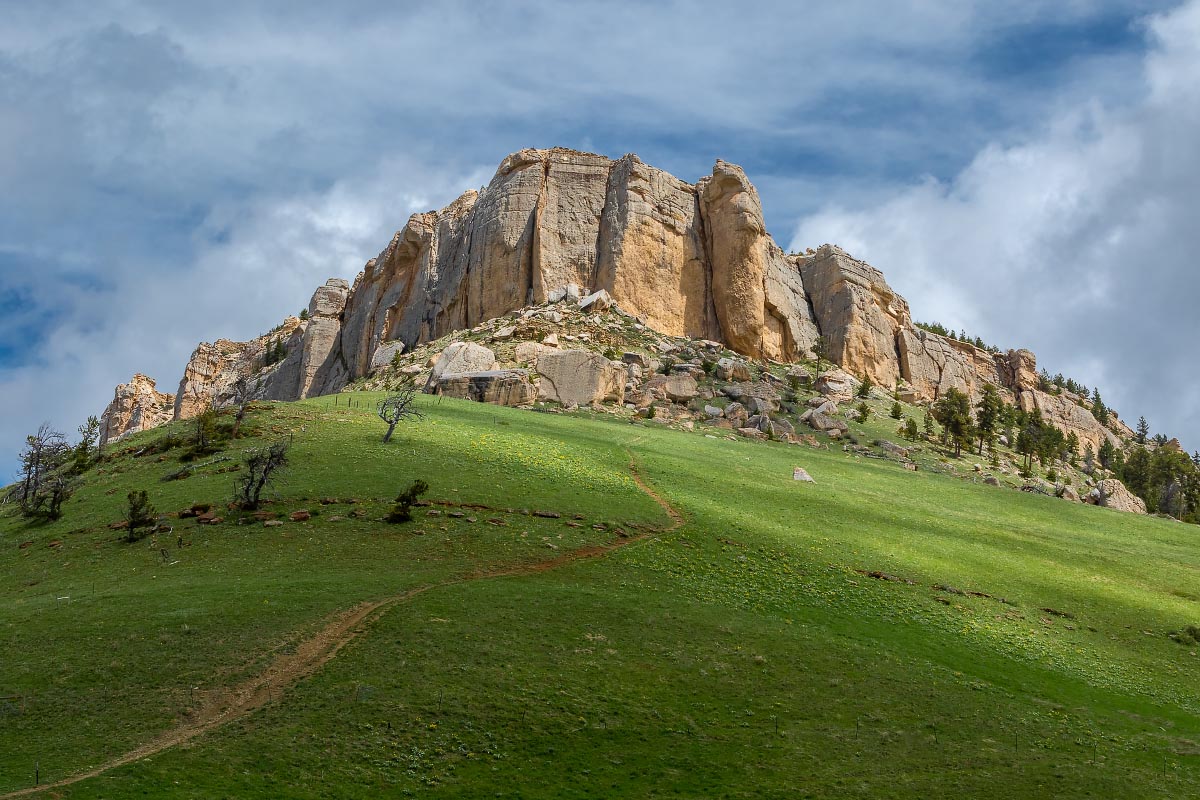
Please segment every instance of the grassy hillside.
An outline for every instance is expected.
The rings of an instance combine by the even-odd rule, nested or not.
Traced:
[[[37,528],[4,511],[0,528],[0,795],[95,769],[171,731],[203,728],[184,743],[54,790],[60,797],[640,797],[1193,796],[1200,790],[1200,643],[1181,645],[1167,636],[1200,622],[1195,528],[991,487],[828,449],[708,437],[610,417],[534,413],[421,397],[426,417],[383,446],[369,393],[351,410],[328,398],[256,410],[250,437],[228,452],[290,436],[293,465],[269,509],[315,511],[313,519],[276,526],[172,520],[174,532],[129,545],[108,524],[122,518],[129,488],[147,488],[160,512],[229,499],[232,476],[216,464],[185,480],[162,482],[176,455],[123,455],[94,469],[59,523]],[[391,497],[416,477],[428,481],[433,504],[406,527],[379,523]],[[332,630],[346,635],[290,678],[273,673]],[[141,434],[119,445],[134,452],[170,429]],[[677,527],[637,476],[683,517]],[[793,466],[808,468],[817,484],[792,481]],[[239,690],[250,686],[261,696],[239,710]]]

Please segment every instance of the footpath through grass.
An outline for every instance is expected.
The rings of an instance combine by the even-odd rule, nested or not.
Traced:
[[[540,414],[422,398],[427,418],[384,447],[368,394],[351,410],[327,398],[258,411],[247,445],[292,436],[294,466],[271,509],[319,511],[311,521],[270,528],[177,521],[169,540],[124,545],[106,525],[121,517],[128,488],[147,488],[161,512],[229,497],[230,474],[199,474],[183,481],[159,482],[175,462],[126,456],[98,468],[57,525],[34,529],[9,516],[0,523],[0,793],[53,779],[99,764],[148,740],[313,631],[334,611],[429,584],[560,556],[668,520],[631,478],[628,459],[685,518],[684,526],[609,555],[539,573],[446,585],[391,608],[325,667],[255,713],[173,750],[59,790],[63,797],[377,797],[381,796],[642,797],[1190,796],[1200,788],[1200,656],[1166,636],[1198,622],[1194,528],[903,470],[898,465],[797,446],[707,438],[597,417]],[[400,528],[379,523],[388,498],[419,476],[437,501],[490,507],[425,517]],[[816,485],[791,481],[792,466],[808,468]],[[522,512],[557,511],[557,520]]]

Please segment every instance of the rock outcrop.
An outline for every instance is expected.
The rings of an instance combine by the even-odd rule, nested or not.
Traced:
[[[157,392],[156,381],[138,372],[128,383],[117,386],[112,400],[100,416],[100,435],[99,442],[101,447],[134,433],[154,428],[172,420],[175,400],[174,395]]]
[[[466,373],[448,373],[441,376],[433,383],[429,390],[433,394],[460,399],[506,406],[521,406],[533,403],[537,397],[536,387],[530,382],[527,370],[494,370]]]
[[[1096,487],[1092,489],[1084,499],[1085,502],[1129,513],[1146,514],[1147,510],[1145,502],[1127,489],[1118,479],[1106,479],[1098,482]]]
[[[1104,441],[1108,440],[1119,446],[1121,442],[1115,433],[1095,419],[1090,409],[1079,405],[1075,398],[1067,393],[1056,395],[1046,393],[1036,389],[1028,389],[1020,393],[1020,406],[1024,411],[1039,411],[1043,418],[1051,422],[1066,434],[1075,433],[1080,443],[1080,453],[1086,447],[1091,447],[1093,452],[1098,452]]]
[[[921,329],[913,323],[907,302],[889,286],[880,271],[829,244],[803,254],[786,254],[767,233],[759,195],[740,167],[718,160],[711,173],[692,185],[627,155],[619,159],[557,148],[520,150],[504,159],[486,188],[466,192],[443,209],[413,215],[352,283],[333,278],[315,291],[304,319],[291,317],[273,331],[248,342],[201,343],[189,360],[174,400],[174,418],[188,418],[206,406],[227,404],[238,378],[251,380],[256,398],[290,400],[334,392],[389,365],[396,356],[447,335],[544,302],[568,302],[590,315],[613,309],[662,334],[720,343],[752,360],[796,361],[809,356],[817,342],[846,377],[818,379],[820,391],[843,398],[864,377],[911,402],[933,401],[953,387],[977,399],[987,383],[1097,449],[1104,439],[1128,435],[1114,413],[1108,429],[1096,422],[1081,404],[1039,391],[1036,361],[1029,351],[992,352]],[[571,405],[621,398],[627,373],[620,367],[522,342],[516,361],[534,368],[541,397]],[[436,391],[519,398],[525,395],[512,376],[448,383]],[[438,387],[444,376],[492,372],[498,364],[484,358],[437,366],[428,386]],[[719,367],[742,381],[751,375],[741,362]],[[686,380],[649,388],[664,395]],[[510,326],[498,340],[512,338],[517,326]],[[541,344],[554,346],[554,332]]]

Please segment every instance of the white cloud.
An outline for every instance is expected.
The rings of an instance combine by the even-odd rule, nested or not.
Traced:
[[[1027,346],[1037,352],[1044,366],[1100,388],[1125,416],[1147,415],[1155,429],[1178,435],[1200,448],[1200,422],[1195,415],[1200,376],[1193,367],[1195,342],[1200,338],[1200,272],[1196,268],[1200,230],[1195,221],[1195,197],[1200,185],[1200,1],[1149,20],[1152,48],[1145,59],[1140,96],[1133,104],[1108,104],[1100,86],[1091,102],[1065,109],[1019,144],[986,146],[952,181],[926,180],[864,207],[830,206],[801,220],[792,239],[795,249],[833,240],[879,267],[909,300],[916,316],[965,329],[1001,346]]]
[[[22,366],[0,371],[0,396],[5,398],[5,414],[0,419],[0,441],[15,445],[43,419],[66,428],[103,409],[113,387],[138,370],[157,379],[159,391],[174,392],[189,354],[199,341],[226,338],[241,340],[257,335],[306,305],[313,290],[328,277],[354,278],[368,258],[384,246],[410,214],[446,204],[465,186],[479,185],[484,171],[442,173],[423,165],[394,160],[383,163],[369,176],[341,181],[323,191],[216,206],[200,226],[190,262],[174,265],[168,252],[158,262],[117,264],[104,276],[105,286],[73,285],[62,278],[39,281],[34,288],[62,319],[36,347],[36,354]]]

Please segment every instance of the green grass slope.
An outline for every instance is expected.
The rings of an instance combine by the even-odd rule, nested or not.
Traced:
[[[106,526],[122,517],[129,488],[147,488],[160,512],[229,499],[232,477],[216,464],[181,482],[159,480],[178,466],[173,455],[122,455],[92,470],[61,522],[37,528],[4,511],[0,522],[0,795],[90,770],[219,709],[228,693],[302,645],[341,610],[434,587],[384,608],[328,661],[257,708],[178,746],[51,791],[54,797],[929,797],[1183,797],[1200,793],[1200,655],[1167,636],[1200,621],[1195,528],[980,485],[835,451],[684,433],[608,417],[535,413],[421,397],[425,417],[385,447],[366,392],[351,410],[329,398],[258,409],[250,433],[227,452],[290,436],[293,464],[270,509],[317,511],[312,520],[275,527],[173,520],[175,531],[130,546]],[[415,478],[427,480],[434,505],[404,527],[379,523],[390,498]],[[684,519],[678,528],[633,477],[636,470]],[[156,430],[120,443],[129,452],[165,434]],[[805,466],[818,483],[793,482],[793,466]]]

